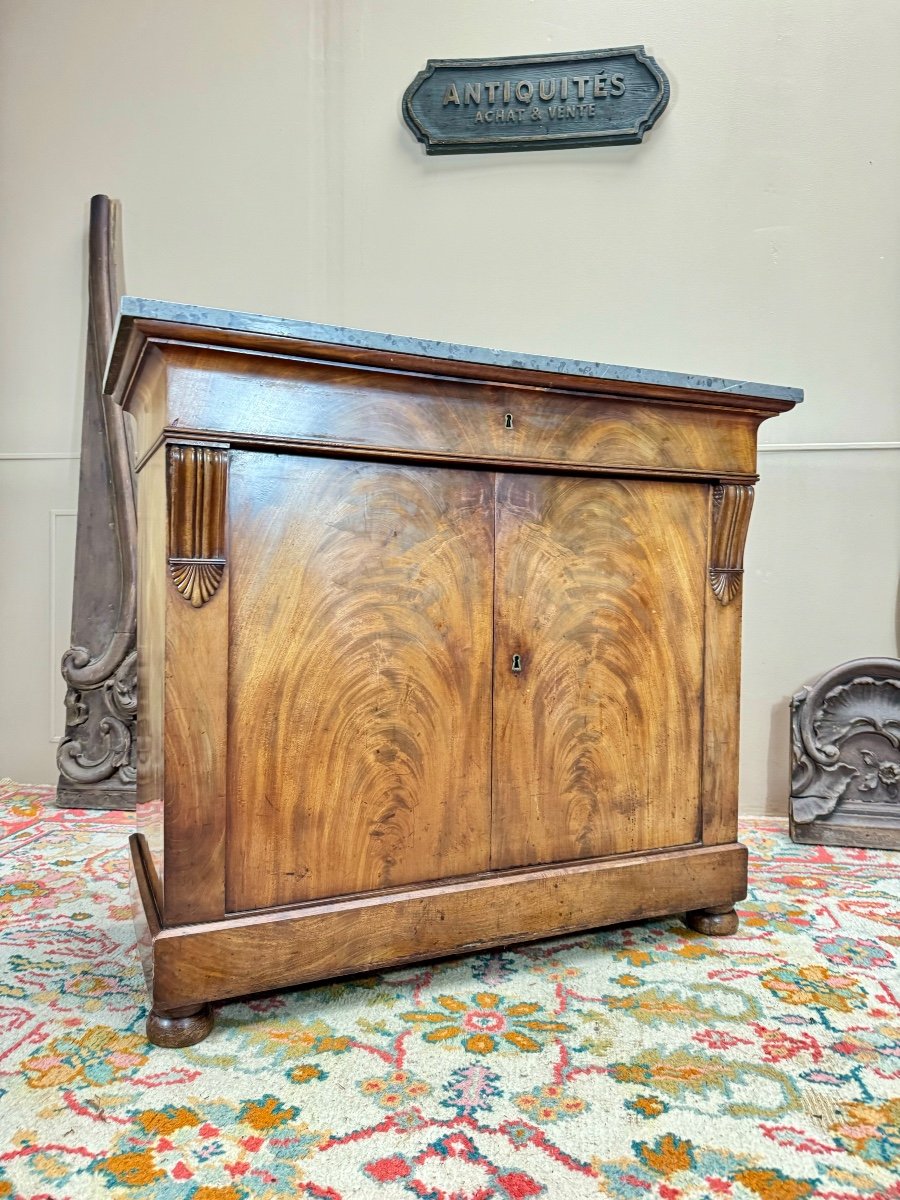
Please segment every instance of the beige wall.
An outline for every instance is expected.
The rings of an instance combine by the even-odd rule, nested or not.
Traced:
[[[742,801],[746,810],[784,811],[788,754],[785,700],[799,685],[847,657],[897,654],[897,591],[900,562],[900,221],[900,98],[872,49],[900,37],[900,9],[893,0],[682,0],[456,0],[0,0],[0,302],[4,316],[0,364],[0,620],[5,648],[0,722],[0,774],[49,781],[63,712],[54,665],[67,641],[85,316],[85,227],[88,196],[102,190],[124,203],[127,282],[132,293],[489,345],[804,386],[808,399],[800,409],[763,427],[762,475],[747,559]],[[401,92],[428,57],[547,52],[642,42],[673,80],[671,105],[643,146],[533,154],[426,158],[399,118]]]

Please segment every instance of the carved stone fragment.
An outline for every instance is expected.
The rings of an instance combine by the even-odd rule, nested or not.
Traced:
[[[743,555],[755,491],[752,486],[744,484],[726,484],[715,487],[713,499],[713,522],[709,569],[709,577],[716,599],[723,604],[729,604],[740,592],[743,572]]]
[[[900,849],[900,659],[864,659],[850,661],[826,673],[813,686],[803,688],[792,699],[792,737],[791,836],[796,842]]]

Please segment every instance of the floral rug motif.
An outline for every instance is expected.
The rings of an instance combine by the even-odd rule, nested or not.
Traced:
[[[133,816],[52,808],[52,790],[4,785],[0,797],[0,1198],[40,1200],[114,1196],[136,1200],[232,1200],[313,1197],[323,1200],[579,1200],[583,1197],[658,1200],[900,1200],[900,862],[892,853],[794,846],[781,821],[744,821],[741,834],[751,851],[751,891],[734,938],[706,939],[673,917],[220,1005],[211,1038],[184,1052],[149,1047],[143,1032],[146,1002],[129,909],[126,842]]]

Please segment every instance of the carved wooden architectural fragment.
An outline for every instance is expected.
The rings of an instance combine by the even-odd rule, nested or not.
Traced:
[[[88,317],[71,647],[62,658],[61,670],[66,686],[66,727],[56,755],[60,772],[56,803],[62,807],[135,808],[136,634],[136,521],[131,418],[101,392],[101,383],[122,288],[119,204],[99,195],[91,201],[89,236]]]
[[[713,495],[713,518],[709,570],[709,577],[714,593],[721,604],[728,604],[737,596],[741,588],[745,544],[753,502],[754,490],[752,485],[729,483],[715,487]]]
[[[228,455],[226,449],[217,447],[171,444],[168,451],[169,474],[168,487],[169,519],[168,526],[169,546],[168,559],[170,576],[177,590],[196,608],[205,604],[218,589],[225,569],[225,505]]]
[[[900,849],[900,659],[867,659],[850,661],[830,671],[794,696],[791,708],[792,735],[791,836],[796,842]]]

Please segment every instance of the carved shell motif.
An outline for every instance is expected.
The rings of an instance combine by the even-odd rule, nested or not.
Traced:
[[[214,595],[221,581],[224,570],[224,564],[197,560],[170,560],[169,565],[170,574],[176,588],[195,607],[200,607]]]
[[[826,695],[820,714],[813,724],[817,742],[826,754],[854,732],[870,730],[883,736],[895,747],[900,747],[900,680],[863,677],[835,688]]]
[[[710,568],[709,575],[712,588],[717,600],[726,605],[736,597],[741,589],[742,571],[732,571],[721,569]]]
[[[798,824],[829,817],[839,806],[874,801],[883,804],[897,804],[900,790],[900,762],[896,761],[900,744],[900,661],[886,660],[855,660],[830,671],[815,684],[794,695],[792,706],[792,739],[793,757],[791,799],[793,820]]]

